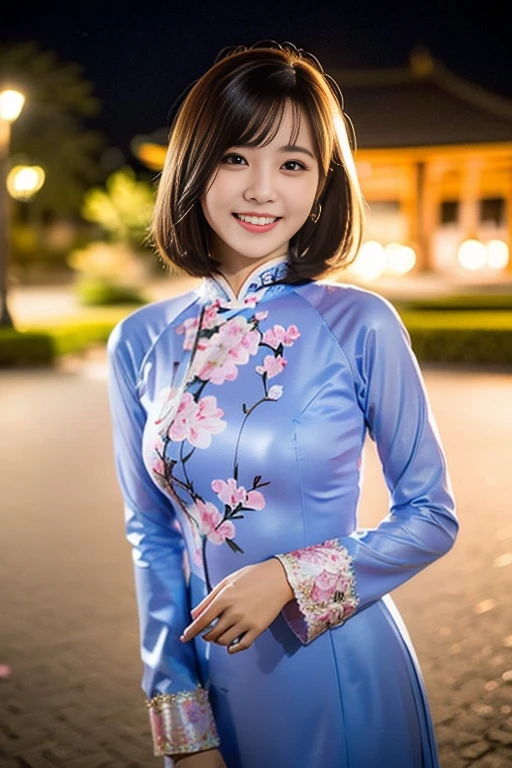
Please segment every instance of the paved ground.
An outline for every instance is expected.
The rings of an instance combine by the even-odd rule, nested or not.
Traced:
[[[123,539],[121,503],[113,471],[103,358],[92,355],[81,365],[70,360],[59,371],[0,372],[0,487],[2,492],[0,551],[0,661],[12,666],[11,676],[0,681],[0,767],[5,768],[148,768],[162,763],[151,756],[150,738],[139,680],[138,642],[129,548]],[[427,368],[426,380],[447,452],[462,522],[461,534],[453,552],[394,593],[408,626],[422,665],[434,715],[443,768],[504,768],[512,766],[512,610],[510,597],[512,565],[512,470],[509,450],[512,437],[511,374]],[[365,490],[362,503],[362,524],[372,524],[385,513],[387,498],[373,449],[369,449]]]

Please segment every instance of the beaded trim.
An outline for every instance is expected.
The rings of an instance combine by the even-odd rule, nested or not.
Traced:
[[[207,691],[199,687],[191,691],[183,691],[173,694],[159,694],[145,701],[149,711],[155,756],[196,752],[217,747],[219,740],[210,704]]]
[[[285,568],[288,581],[295,595],[295,600],[287,604],[282,611],[284,617],[291,629],[303,643],[307,644],[327,629],[341,625],[346,619],[355,612],[359,601],[355,589],[355,579],[352,567],[352,559],[347,549],[334,539],[319,545],[312,545],[289,553],[276,556]]]

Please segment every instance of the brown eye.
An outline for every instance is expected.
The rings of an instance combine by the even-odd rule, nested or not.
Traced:
[[[289,166],[296,166],[294,167],[286,167],[285,170],[294,171],[302,170],[306,170],[306,168],[303,164],[298,161],[288,161],[282,165],[284,166],[282,167]]]
[[[240,155],[235,153],[231,153],[226,155],[222,158],[222,162],[227,164],[240,165],[246,162],[244,158]]]

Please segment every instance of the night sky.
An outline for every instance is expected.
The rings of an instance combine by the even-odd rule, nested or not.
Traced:
[[[315,54],[326,68],[367,68],[405,66],[413,46],[422,43],[454,73],[512,100],[512,48],[509,23],[505,20],[505,2],[489,2],[472,5],[467,2],[419,2],[415,0],[405,3],[365,0],[333,3],[278,0],[271,2],[182,2],[145,0],[140,3],[98,1],[62,3],[23,3],[10,1],[7,8],[1,11],[0,43],[36,40],[42,49],[54,50],[62,62],[76,62],[82,65],[84,76],[94,84],[94,92],[103,102],[102,112],[92,126],[104,132],[108,144],[121,148],[128,162],[137,165],[129,150],[130,141],[135,134],[146,134],[166,125],[169,107],[188,84],[199,77],[212,63],[220,48],[236,44],[250,44],[261,39],[289,40]]]

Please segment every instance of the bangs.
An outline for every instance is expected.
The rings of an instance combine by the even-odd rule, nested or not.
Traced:
[[[262,147],[271,143],[279,130],[287,110],[291,108],[292,126],[289,145],[295,144],[300,131],[302,117],[300,104],[289,95],[271,95],[267,93],[251,94],[239,94],[237,99],[228,98],[225,110],[219,109],[219,113],[223,115],[222,120],[223,147],[222,151],[232,146]]]

